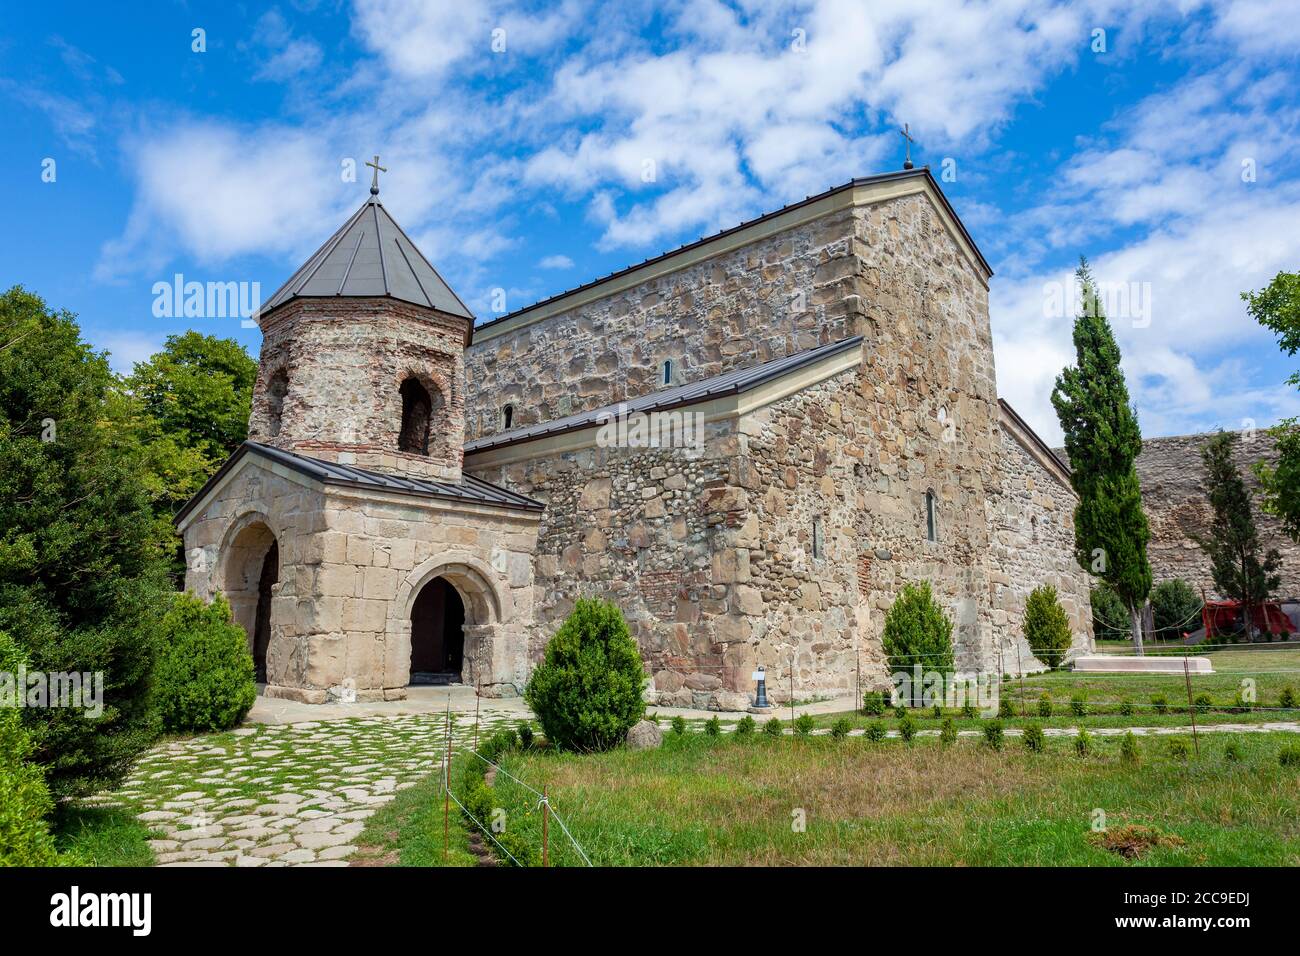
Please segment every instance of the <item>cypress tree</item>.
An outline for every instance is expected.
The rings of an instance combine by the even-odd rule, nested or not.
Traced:
[[[1074,511],[1075,555],[1082,568],[1100,577],[1119,597],[1128,610],[1136,653],[1143,653],[1140,611],[1153,585],[1146,550],[1150,535],[1134,463],[1143,446],[1135,409],[1131,405],[1120,361],[1120,352],[1100,302],[1086,259],[1081,258],[1076,274],[1082,289],[1082,305],[1072,331],[1077,365],[1065,369],[1057,379],[1051,399],[1061,424],[1072,469],[1071,483],[1080,500]]]
[[[1197,543],[1210,560],[1212,576],[1218,591],[1226,597],[1241,601],[1245,615],[1247,637],[1254,638],[1252,609],[1272,595],[1280,585],[1280,554],[1275,548],[1262,553],[1251,505],[1251,500],[1240,472],[1231,456],[1236,435],[1220,432],[1210,439],[1201,450],[1206,473],[1206,492],[1214,513],[1209,536],[1196,538]]]

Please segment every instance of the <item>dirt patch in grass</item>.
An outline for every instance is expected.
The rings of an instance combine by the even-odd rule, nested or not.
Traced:
[[[1128,859],[1137,859],[1153,849],[1160,847],[1175,847],[1184,845],[1185,841],[1181,837],[1171,834],[1166,834],[1147,826],[1133,824],[1113,828],[1089,834],[1089,840],[1093,845]]]

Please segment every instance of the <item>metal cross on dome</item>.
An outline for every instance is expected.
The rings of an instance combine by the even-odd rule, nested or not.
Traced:
[[[364,164],[374,170],[370,191],[372,195],[379,195],[378,175],[380,171],[387,173],[388,169],[379,165],[379,155],[375,153],[373,162],[368,162]]]

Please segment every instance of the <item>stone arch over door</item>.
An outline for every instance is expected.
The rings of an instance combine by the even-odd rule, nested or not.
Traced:
[[[411,572],[399,588],[391,609],[388,625],[387,686],[405,686],[410,678],[412,654],[412,611],[419,596],[434,580],[440,580],[454,590],[464,609],[461,681],[474,686],[487,697],[516,692],[515,683],[519,678],[513,660],[516,650],[514,636],[519,630],[515,625],[509,589],[500,582],[495,571],[479,558],[462,552],[447,552],[429,559]]]
[[[243,628],[248,638],[258,680],[267,681],[267,667],[276,623],[272,617],[273,599],[280,587],[281,555],[278,540],[264,515],[259,512],[250,512],[237,519],[228,530],[221,551],[220,573],[217,577],[218,587],[229,601],[235,622]]]

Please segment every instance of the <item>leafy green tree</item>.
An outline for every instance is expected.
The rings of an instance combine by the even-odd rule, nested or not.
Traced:
[[[156,646],[155,628],[166,584],[163,546],[171,531],[153,512],[145,480],[149,457],[140,446],[133,403],[122,391],[105,358],[87,346],[71,313],[50,311],[40,298],[17,286],[0,296],[0,629],[9,632],[34,671],[104,673],[104,712],[96,719],[73,707],[24,707],[23,719],[54,798],[87,794],[118,783],[157,734],[158,720],[148,697]]]
[[[1276,441],[1278,460],[1274,467],[1260,461],[1254,469],[1262,488],[1261,509],[1281,519],[1283,529],[1293,540],[1300,541],[1300,419],[1290,418],[1270,430]],[[1277,334],[1281,348],[1289,355],[1295,355],[1300,348],[1300,272],[1279,272],[1265,289],[1257,293],[1242,293],[1249,314],[1259,323]],[[1300,386],[1300,370],[1287,379],[1290,384]]]
[[[645,706],[642,695],[645,679],[640,652],[617,605],[598,599],[578,599],[573,610],[547,646],[542,663],[532,673],[524,697],[537,716],[548,740],[560,748],[579,751],[603,751],[622,742],[630,728],[644,716]]]
[[[1253,609],[1272,595],[1280,585],[1280,553],[1275,549],[1263,550],[1257,532],[1249,493],[1232,456],[1236,434],[1219,431],[1201,450],[1206,473],[1206,489],[1213,513],[1209,535],[1196,537],[1196,542],[1210,560],[1212,576],[1218,591],[1226,597],[1241,601],[1245,615],[1247,636],[1254,636]]]
[[[1072,638],[1068,617],[1060,603],[1056,589],[1051,585],[1042,585],[1031,592],[1026,601],[1023,629],[1026,640],[1037,659],[1054,670],[1060,666],[1071,646]]]
[[[137,364],[127,380],[127,387],[140,401],[145,412],[158,423],[164,433],[175,437],[182,446],[199,450],[209,461],[219,462],[227,457],[245,440],[257,365],[237,341],[205,335],[192,330],[179,335],[168,336],[163,349],[145,362]]]
[[[1131,638],[1127,616],[1127,609],[1122,600],[1105,583],[1100,583],[1090,588],[1090,603],[1092,615],[1094,638],[1100,640],[1118,640]]]
[[[1153,583],[1146,551],[1150,536],[1134,462],[1143,446],[1135,409],[1130,404],[1117,343],[1102,308],[1086,259],[1081,259],[1077,274],[1082,290],[1082,309],[1072,328],[1077,365],[1065,369],[1057,379],[1051,398],[1065,436],[1065,446],[1072,469],[1071,482],[1079,498],[1074,514],[1076,560],[1086,570],[1100,577],[1120,597],[1127,609],[1136,653],[1142,654],[1141,611]]]
[[[1180,638],[1183,631],[1195,631],[1199,626],[1199,616],[1203,603],[1200,594],[1182,579],[1171,579],[1155,586],[1150,597],[1155,629],[1165,640]]]
[[[954,670],[953,646],[951,637],[952,623],[934,599],[930,582],[925,581],[918,585],[905,584],[887,613],[882,634],[883,650],[894,674],[906,673],[911,683],[912,706],[921,706],[924,686],[916,677],[918,664],[922,675],[935,671],[947,675]]]

